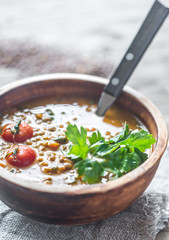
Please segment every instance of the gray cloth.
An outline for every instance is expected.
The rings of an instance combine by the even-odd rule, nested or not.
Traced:
[[[86,225],[78,226],[58,226],[50,225],[34,221],[23,216],[13,211],[6,206],[0,201],[0,222],[1,226],[0,237],[1,240],[42,240],[52,240],[56,239],[63,240],[92,240],[94,239],[101,240],[150,240],[155,239],[156,234],[165,227],[164,222],[166,222],[169,217],[169,203],[168,199],[165,194],[153,193],[149,192],[144,194],[130,207],[124,211],[110,218],[103,220],[99,222]]]

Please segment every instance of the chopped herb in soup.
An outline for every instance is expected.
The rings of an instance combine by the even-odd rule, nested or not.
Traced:
[[[65,99],[46,98],[26,103],[18,107],[10,109],[2,114],[0,119],[1,129],[1,134],[0,145],[1,149],[0,156],[0,166],[19,176],[47,184],[77,185],[82,184],[103,183],[117,178],[136,168],[144,162],[148,157],[146,150],[151,148],[155,141],[152,135],[147,132],[142,124],[138,121],[136,117],[120,107],[115,105],[108,111],[104,117],[100,117],[95,114],[96,108],[96,104],[87,99],[63,98]]]

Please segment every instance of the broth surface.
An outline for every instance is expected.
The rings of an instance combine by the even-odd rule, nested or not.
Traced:
[[[30,178],[34,181],[41,182],[45,184],[57,184],[70,185],[85,184],[74,169],[74,162],[63,155],[69,149],[70,143],[64,139],[66,129],[69,123],[78,125],[78,127],[83,126],[87,131],[87,137],[91,136],[92,133],[98,129],[104,138],[108,140],[121,131],[126,121],[131,130],[143,128],[145,127],[138,121],[136,117],[119,106],[113,105],[108,111],[104,117],[100,117],[95,114],[97,106],[93,101],[88,99],[68,98],[57,99],[53,97],[49,98],[45,98],[25,103],[17,107],[10,109],[2,114],[0,121],[1,128],[6,125],[12,123],[16,123],[20,120],[30,125],[33,129],[33,137],[27,140],[22,144],[29,146],[35,150],[37,155],[35,161],[31,166],[24,168],[16,168],[9,164],[5,159],[7,151],[13,147],[14,143],[6,142],[1,136],[0,141],[1,152],[0,153],[0,166],[24,178]],[[107,182],[111,176],[111,173],[107,173],[102,177],[101,182]],[[62,138],[58,141],[55,141],[56,138]]]

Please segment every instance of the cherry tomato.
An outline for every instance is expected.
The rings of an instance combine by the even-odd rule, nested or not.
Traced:
[[[16,145],[11,148],[11,149],[7,151],[6,157],[5,157],[7,162],[12,165],[16,167],[23,168],[21,167],[26,167],[32,164],[34,161],[36,157],[36,152],[30,147],[23,145]]]
[[[13,128],[17,125],[14,123],[12,123],[7,125],[2,129],[2,133],[1,135],[3,139],[9,142],[14,142],[14,141],[18,143],[21,143],[30,138],[33,136],[33,128],[29,125],[26,123],[20,123],[19,125],[19,129],[18,133],[17,133],[15,128]]]

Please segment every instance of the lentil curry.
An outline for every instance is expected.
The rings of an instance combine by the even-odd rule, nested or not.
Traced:
[[[98,133],[104,141],[109,141],[120,132],[122,131],[126,121],[130,129],[141,129],[145,127],[137,120],[137,118],[125,110],[118,106],[114,105],[108,111],[104,117],[98,117],[95,113],[97,105],[89,99],[73,98],[74,97],[68,98],[57,99],[53,97],[35,100],[25,103],[20,106],[12,108],[2,113],[0,118],[1,132],[0,145],[1,149],[0,156],[0,166],[8,170],[12,173],[25,178],[30,178],[34,181],[46,184],[59,184],[72,186],[73,185],[93,183],[83,178],[83,174],[79,174],[78,170],[74,166],[78,162],[69,156],[68,152],[71,147],[70,134],[66,132],[69,126],[77,126],[78,130],[82,126],[81,130],[85,129],[87,136],[87,142],[94,132]],[[104,170],[96,182],[100,182],[104,183],[115,177],[115,172],[113,171]],[[108,167],[104,169],[110,169]]]

